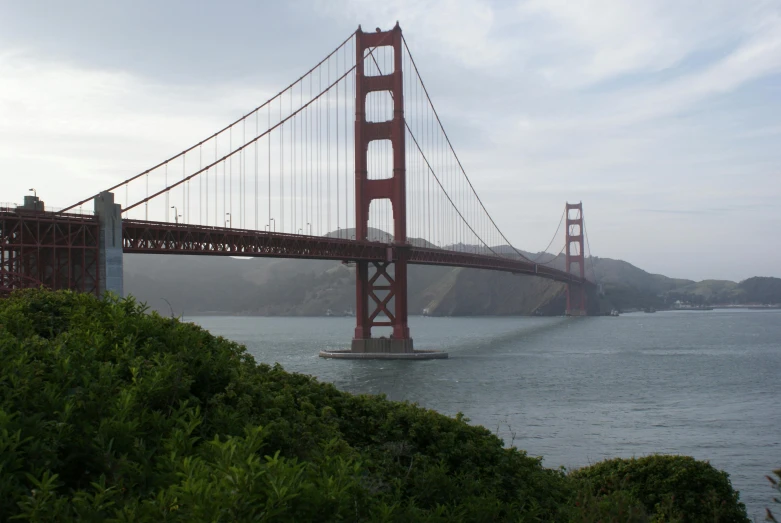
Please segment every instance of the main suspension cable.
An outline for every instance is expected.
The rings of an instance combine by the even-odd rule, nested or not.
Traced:
[[[530,261],[537,263],[538,260],[542,258],[546,255],[548,250],[554,242],[564,220],[564,217],[566,213],[566,207],[563,212],[558,226],[551,240],[544,250],[535,258]],[[545,262],[542,264],[551,263],[549,262]]]
[[[319,67],[353,38],[356,32],[353,32],[336,48],[323,59],[293,82],[274,96],[256,108],[220,130],[185,150],[161,162],[155,166],[109,188],[105,191],[112,191],[125,184],[135,180],[180,157],[191,151],[219,135],[249,117],[275,100]],[[87,202],[100,194],[99,193],[76,203],[57,212],[62,213]]]
[[[165,188],[122,210],[123,213],[128,211],[182,184],[198,175],[222,161],[231,158],[236,154],[244,150],[247,146],[252,144],[279,128],[285,123],[308,107],[311,104],[319,99],[352,71],[356,67],[355,66],[346,72],[338,79],[319,94],[293,113],[271,127],[266,131],[212,163],[170,186]]]
[[[332,83],[305,104],[300,107],[293,113],[282,119],[273,126],[269,126],[267,130],[221,158],[170,186],[165,188],[122,210],[122,214],[126,212],[182,184],[221,162],[244,150],[244,149],[282,126],[291,119],[299,114],[321,98],[357,68],[357,64],[355,64]],[[377,46],[369,51],[371,55],[377,47],[381,47],[390,33],[388,33],[382,39]]]
[[[511,248],[522,258],[528,261],[531,261],[516,248],[514,247],[498,227],[475,190],[447,134],[436,110],[418,69],[410,50],[403,35],[402,40],[409,56],[416,74],[434,115],[448,145],[457,163],[469,186],[487,217],[501,237],[507,244]]]

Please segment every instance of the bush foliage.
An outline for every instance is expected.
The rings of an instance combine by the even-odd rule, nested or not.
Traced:
[[[540,460],[514,448],[505,449],[501,440],[482,427],[470,426],[463,417],[450,418],[408,403],[390,402],[381,397],[347,394],[307,376],[284,372],[280,367],[256,363],[242,347],[187,323],[149,313],[132,299],[103,298],[65,292],[24,291],[0,302],[0,521],[467,521],[646,521],[660,513],[668,521],[748,521],[726,475],[690,458],[654,457],[643,460],[613,460],[569,475],[542,467]]]
[[[738,493],[732,489],[727,473],[716,469],[708,463],[684,456],[653,455],[640,458],[608,460],[576,471],[571,475],[573,479],[579,480],[591,490],[593,494],[614,495],[618,492],[628,495],[639,503],[648,514],[654,514],[659,521],[747,521],[745,506],[740,502]]]

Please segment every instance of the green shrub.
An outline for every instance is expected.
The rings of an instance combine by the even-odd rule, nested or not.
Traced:
[[[716,469],[706,462],[698,461],[690,457],[669,455],[653,455],[641,458],[608,460],[574,471],[570,477],[582,483],[582,488],[597,496],[609,495],[618,492],[626,493],[639,502],[654,521],[709,522],[749,522],[744,505],[739,499],[739,494],[733,490],[727,473]]]
[[[595,493],[589,488],[585,488],[581,484],[573,505],[570,510],[569,522],[574,523],[647,523],[651,521],[642,503],[626,490],[617,490],[605,493],[603,492]]]
[[[519,451],[503,448],[502,442],[485,429],[408,404],[343,393],[308,376],[287,373],[277,366],[259,365],[239,345],[214,336],[196,326],[148,313],[133,301],[64,292],[25,291],[0,302],[0,521],[17,515],[26,520],[140,521],[154,518],[169,521],[319,520],[382,521],[521,520],[534,517],[555,521],[569,495],[567,479]]]

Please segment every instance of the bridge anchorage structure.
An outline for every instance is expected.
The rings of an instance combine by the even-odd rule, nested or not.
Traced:
[[[0,205],[0,295],[18,289],[41,286],[100,294],[110,291],[123,296],[123,254],[202,255],[334,260],[354,267],[356,324],[349,349],[321,351],[322,358],[419,359],[446,358],[447,352],[415,350],[408,323],[408,266],[429,265],[485,269],[546,278],[566,286],[566,315],[587,315],[587,296],[594,283],[586,278],[588,240],[582,204],[567,204],[553,240],[538,256],[530,257],[511,245],[479,198],[449,139],[398,24],[389,31],[363,32],[360,27],[324,59],[276,95],[226,127],[151,168],[56,212],[46,209],[37,196],[26,196],[24,205]],[[565,222],[565,235],[558,255],[547,254]],[[91,203],[95,210],[85,213],[80,208]]]

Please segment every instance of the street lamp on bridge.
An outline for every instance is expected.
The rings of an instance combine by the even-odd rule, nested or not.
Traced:
[[[175,221],[178,225],[178,210],[176,206],[171,206],[171,209],[174,209],[175,213]]]
[[[37,193],[36,189],[32,188],[31,188],[27,190],[33,192],[35,197],[37,198]]]
[[[228,228],[231,224],[231,214],[228,212],[227,212],[224,226]]]

